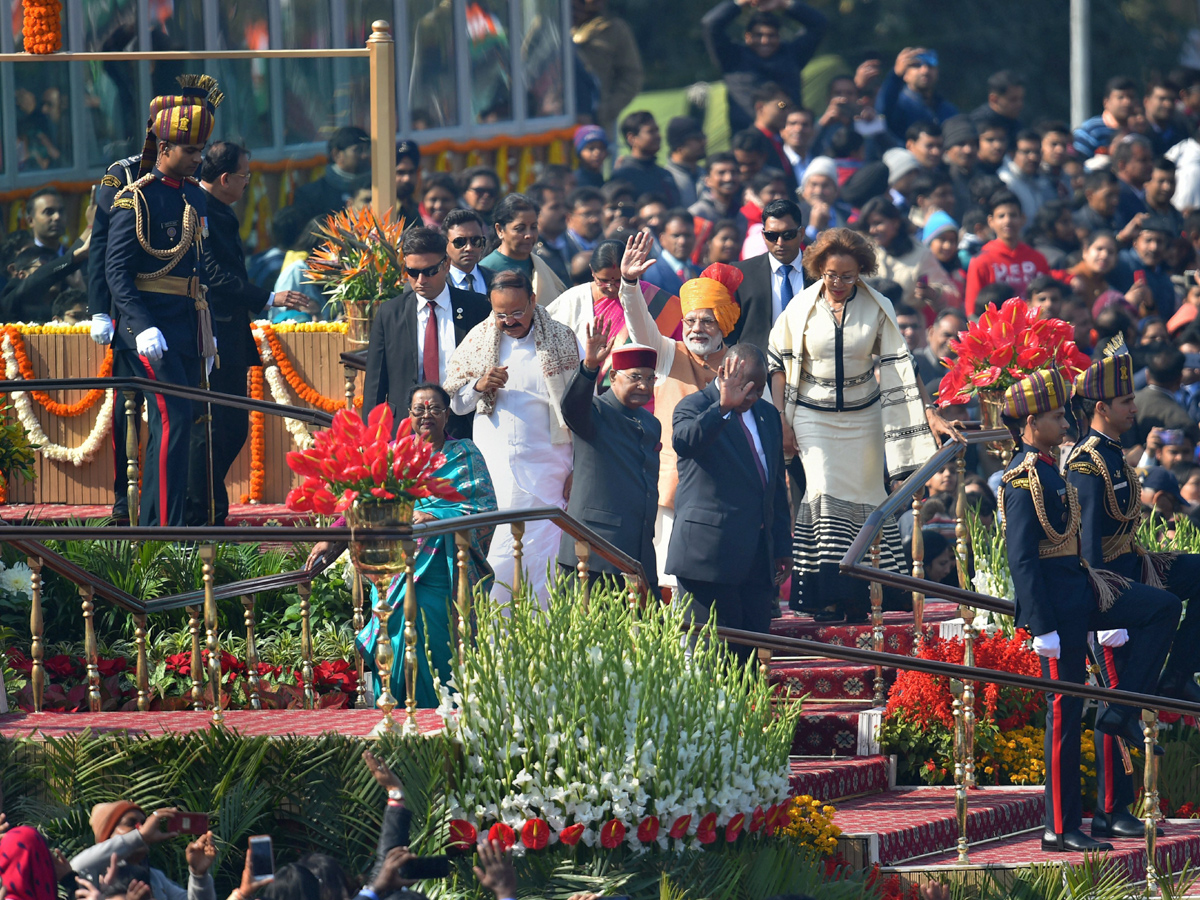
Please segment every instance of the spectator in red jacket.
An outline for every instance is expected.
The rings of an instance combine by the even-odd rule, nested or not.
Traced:
[[[997,236],[995,240],[988,242],[970,263],[966,280],[965,304],[968,314],[974,318],[976,296],[984,286],[997,282],[1004,282],[1012,286],[1016,294],[1023,294],[1030,283],[1039,275],[1050,271],[1045,256],[1019,239],[1026,220],[1019,199],[1009,190],[1001,190],[992,195],[989,201],[988,225]]]

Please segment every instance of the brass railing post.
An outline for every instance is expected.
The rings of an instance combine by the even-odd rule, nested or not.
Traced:
[[[913,521],[912,554],[913,561],[912,572],[914,578],[925,579],[924,553],[924,539],[920,520],[922,503],[918,496],[914,496],[912,502]],[[914,589],[912,593],[912,599],[915,631],[918,641],[914,642],[914,655],[918,650],[919,639],[923,634],[923,617],[925,601],[925,595],[922,591]]]
[[[1157,822],[1160,817],[1160,800],[1158,788],[1158,761],[1155,750],[1158,728],[1156,711],[1152,709],[1142,709],[1143,734],[1145,739],[1144,756],[1143,785],[1144,789],[1143,806],[1146,852],[1146,869],[1148,886],[1153,890],[1157,882],[1157,861],[1156,850]]]
[[[311,632],[311,583],[306,582],[298,585],[300,604],[301,643],[301,680],[304,698],[304,709],[311,709],[315,708],[315,695],[313,683],[313,654]]]
[[[769,679],[770,671],[770,666],[772,658],[772,652],[770,648],[757,648],[757,657],[759,662],[760,672],[764,679]]]
[[[215,584],[215,558],[216,548],[214,544],[200,544],[199,552],[203,562],[202,573],[204,592],[204,620],[206,636],[205,646],[208,654],[207,673],[212,693],[213,705],[212,724],[221,726],[224,721],[221,696],[222,680],[219,635],[218,613],[214,590]]]
[[[28,564],[31,570],[31,611],[30,618],[31,640],[31,687],[34,712],[41,712],[43,708],[45,681],[44,650],[44,624],[42,602],[42,577],[41,572],[43,563],[41,557],[28,557]]]
[[[965,590],[970,590],[970,536],[967,524],[967,503],[965,487],[965,445],[959,450],[956,460],[957,486],[956,511],[956,557],[960,586]],[[965,745],[964,778],[968,787],[976,787],[976,778],[974,757],[975,705],[974,683],[968,680],[963,682],[963,713]],[[975,666],[974,640],[976,633],[974,622],[976,613],[973,608],[963,604],[958,610],[964,622],[963,634],[964,656],[963,665]]]
[[[391,692],[391,673],[394,656],[389,629],[389,621],[392,610],[388,597],[388,586],[383,578],[371,580],[376,588],[377,601],[374,612],[378,620],[378,636],[375,654],[376,669],[380,685],[379,695],[376,699],[376,707],[383,711],[383,718],[373,731],[379,734],[398,732],[398,727],[391,714],[397,703]]]
[[[85,632],[84,646],[88,689],[87,693],[89,712],[101,712],[100,680],[98,650],[94,618],[95,610],[93,589],[89,586],[79,586],[78,591],[81,598]]]
[[[363,579],[360,573],[354,567],[351,585],[351,592],[353,608],[353,614],[352,619],[355,636],[359,635],[365,626],[364,609],[364,596]],[[354,646],[354,656],[358,685],[355,700],[355,708],[368,708],[366,686],[366,675],[365,662],[355,639]]]
[[[354,411],[354,405],[353,403],[356,392],[356,388],[357,370],[349,365],[344,366],[344,376],[346,405],[346,409],[352,412]]]
[[[126,438],[125,443],[128,515],[131,523],[137,523],[139,519],[139,468],[138,461],[139,451],[138,428],[139,424],[138,405],[136,401],[136,392],[127,389],[124,393],[124,410],[126,418]]]
[[[590,604],[591,584],[589,575],[591,548],[589,542],[577,539],[574,543],[577,557],[577,576],[584,610],[587,610]]]
[[[142,712],[148,711],[150,704],[149,678],[146,643],[147,633],[147,617],[145,613],[134,615],[135,629],[134,637],[136,650],[137,709]]]
[[[514,546],[512,550],[514,567],[512,590],[514,602],[522,587],[523,577],[522,569],[523,565],[523,538],[525,531],[525,522],[513,522],[510,526]]]
[[[190,693],[193,710],[202,711],[204,707],[203,702],[202,688],[203,678],[200,634],[201,630],[200,607],[188,605],[187,610],[189,618],[189,632],[191,640],[191,653],[190,668],[191,688]]]
[[[956,821],[958,828],[957,853],[957,863],[961,865],[969,865],[969,846],[967,836],[968,798],[968,783],[966,773],[967,741],[965,716],[964,683],[953,678],[950,682],[950,689],[955,698],[952,705],[952,712],[955,724],[954,743],[954,762],[955,802]]]
[[[405,617],[404,640],[404,663],[406,719],[403,729],[404,734],[417,734],[416,714],[417,705],[416,690],[418,662],[417,651],[417,630],[416,621],[419,611],[416,593],[415,574],[415,560],[416,546],[415,541],[408,539],[403,542],[405,557],[405,592],[404,613]],[[381,633],[381,639],[388,639],[387,633]]]
[[[367,45],[369,60],[372,208],[376,216],[382,219],[386,212],[395,207],[397,200],[394,184],[394,177],[396,146],[395,47],[389,23],[382,19],[372,23]]]
[[[470,605],[469,564],[470,545],[468,532],[455,532],[454,537],[456,549],[457,579],[457,643],[460,663],[465,662],[465,649],[470,636],[471,609]]]
[[[255,630],[255,610],[256,598],[254,594],[241,596],[241,602],[244,608],[244,622],[246,633],[246,658],[249,701],[253,709],[261,709],[260,680],[258,672],[259,659],[256,645]]]
[[[871,605],[873,649],[877,652],[883,652],[885,639],[882,608],[883,592],[882,582],[872,581],[869,587]],[[882,665],[876,665],[875,669],[873,701],[877,707],[885,703],[885,685]],[[878,534],[872,544],[871,555],[871,565],[878,570],[880,566],[881,538]]]

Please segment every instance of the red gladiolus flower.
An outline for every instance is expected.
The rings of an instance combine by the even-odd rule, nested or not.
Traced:
[[[691,815],[685,815],[678,818],[674,823],[669,831],[669,837],[673,839],[681,839],[686,835],[691,823]]]
[[[546,847],[549,841],[550,831],[548,824],[541,818],[529,819],[523,826],[521,833],[522,843],[531,850],[540,850]]]
[[[615,819],[610,819],[602,828],[600,834],[600,842],[603,847],[610,850],[615,849],[624,840],[626,832],[626,825]]]
[[[716,838],[716,823],[717,815],[714,811],[703,817],[699,822],[696,835],[698,840],[703,844],[709,844],[715,842]]]
[[[473,824],[467,820],[455,819],[450,822],[449,829],[449,848],[462,851],[473,848],[477,840],[477,831]]]
[[[559,837],[560,842],[568,846],[575,846],[580,840],[585,830],[585,825],[580,823],[576,823],[565,828],[560,832]]]
[[[753,811],[749,828],[750,833],[756,833],[765,826],[766,814],[761,805]]]
[[[738,837],[742,830],[745,822],[745,818],[744,814],[738,813],[726,824],[726,842],[733,842]]]
[[[513,828],[506,824],[502,823],[496,823],[489,829],[488,836],[489,841],[500,841],[506,851],[514,845],[516,841],[516,836]]]
[[[654,816],[649,816],[638,825],[637,836],[642,843],[651,843],[656,840],[660,829],[660,822],[658,818]]]

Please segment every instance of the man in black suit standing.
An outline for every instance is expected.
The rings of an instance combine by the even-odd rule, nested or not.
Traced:
[[[586,327],[585,355],[560,404],[564,419],[573,436],[573,478],[567,513],[640,562],[657,597],[656,557],[653,543],[658,500],[659,453],[662,424],[643,407],[653,399],[657,353],[653,348],[632,344],[613,350],[616,335],[608,333],[601,318]],[[620,579],[620,570],[593,552],[588,565],[591,581],[605,574]],[[577,564],[574,539],[564,533],[558,556],[559,565],[573,570]],[[594,390],[602,364],[611,353],[612,389],[597,397]]]
[[[789,535],[790,519],[784,469],[781,422],[775,407],[761,398],[768,374],[765,354],[753,345],[744,343],[731,346],[714,380],[706,388],[679,401],[673,416],[673,446],[678,456],[679,485],[675,501],[675,521],[668,552],[666,571],[677,576],[681,589],[693,596],[689,613],[699,623],[715,611],[718,625],[767,633],[779,586],[791,570]],[[753,646],[730,644],[743,662],[753,657]]]
[[[492,273],[478,265],[483,256],[487,242],[486,227],[478,213],[468,209],[452,209],[443,221],[442,230],[447,239],[447,254],[450,260],[449,278],[451,286],[458,289],[487,295],[490,289]]]
[[[384,301],[374,317],[368,345],[362,414],[365,419],[374,407],[385,402],[390,404],[397,422],[409,414],[404,406],[411,388],[422,382],[442,383],[453,351],[471,329],[490,315],[491,309],[485,296],[451,287],[447,282],[449,263],[446,237],[435,229],[420,227],[405,232],[401,243],[409,287],[400,296]],[[472,416],[458,416],[451,414],[448,430],[460,438],[470,438]]]
[[[800,260],[802,214],[798,205],[790,200],[783,199],[769,203],[763,211],[763,236],[768,252],[732,264],[744,273],[743,281],[737,292],[736,298],[741,308],[739,322],[730,337],[730,342],[748,342],[765,351],[772,326],[791,300],[804,289],[803,269]]]

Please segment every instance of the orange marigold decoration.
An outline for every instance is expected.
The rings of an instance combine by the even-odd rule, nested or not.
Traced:
[[[325,397],[304,381],[295,370],[288,359],[282,343],[270,323],[261,323],[262,332],[269,345],[274,360],[288,384],[300,399],[319,409],[329,413],[334,413],[345,408],[344,401]],[[357,399],[357,406],[361,406],[361,400]]]
[[[6,503],[7,499],[7,481],[2,472],[0,474],[0,504]]]
[[[104,398],[104,389],[94,389],[87,392],[83,398],[75,403],[61,403],[52,399],[47,393],[40,391],[31,391],[33,398],[53,415],[64,417],[77,417],[87,412]],[[21,333],[15,326],[7,326],[2,330],[10,339],[21,376],[27,380],[33,380],[36,376],[29,359]],[[98,377],[105,378],[112,376],[113,364],[113,353],[111,346],[107,349]]]
[[[32,54],[50,54],[60,50],[62,41],[61,14],[62,5],[60,0],[23,0],[23,10],[22,33],[24,50]]]
[[[250,490],[247,499],[254,504],[262,501],[265,479],[265,414],[259,411],[251,411],[250,416]],[[250,396],[254,399],[263,400],[264,392],[264,372],[262,366],[250,367]]]

